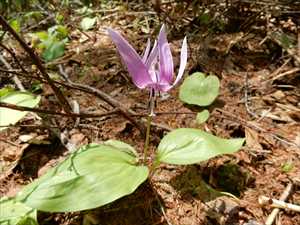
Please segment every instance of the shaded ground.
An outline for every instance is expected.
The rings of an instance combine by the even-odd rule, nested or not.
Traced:
[[[104,207],[86,212],[63,214],[53,214],[39,213],[39,224],[85,224],[130,225],[155,224],[193,225],[201,224],[255,224],[248,221],[263,223],[272,210],[268,207],[263,207],[258,204],[258,196],[263,195],[278,199],[289,182],[293,182],[295,188],[288,201],[300,205],[300,196],[298,187],[300,171],[299,151],[300,141],[300,109],[299,44],[295,38],[299,38],[299,22],[295,16],[283,12],[299,9],[299,4],[292,5],[279,3],[281,14],[273,8],[273,3],[269,2],[253,5],[241,0],[239,4],[228,5],[215,3],[171,3],[153,4],[128,3],[125,9],[116,7],[114,12],[104,12],[93,31],[83,33],[76,30],[76,20],[70,23],[71,41],[64,57],[48,64],[49,72],[58,73],[57,65],[61,64],[72,81],[83,83],[100,89],[109,94],[125,106],[139,113],[146,113],[148,92],[138,90],[131,82],[103,28],[110,27],[118,29],[136,46],[142,50],[149,36],[155,37],[162,21],[167,24],[175,62],[178,67],[180,45],[184,36],[188,34],[189,52],[189,64],[185,75],[198,71],[216,74],[221,80],[220,95],[213,105],[208,108],[211,113],[209,120],[203,125],[196,125],[195,114],[203,109],[184,105],[178,98],[178,87],[174,88],[169,94],[158,99],[157,112],[177,112],[157,116],[154,122],[158,125],[153,128],[152,152],[160,139],[170,129],[181,127],[197,127],[222,137],[246,137],[246,145],[237,153],[231,156],[221,156],[197,165],[178,167],[167,165],[162,165],[151,181],[138,189],[135,195],[126,197]],[[42,174],[49,168],[65,157],[66,151],[52,135],[44,128],[25,127],[13,127],[0,133],[0,154],[1,166],[6,172],[1,174],[0,195],[13,196],[24,185]],[[113,114],[99,119],[80,119],[78,127],[74,128],[73,122],[65,118],[55,117],[47,118],[52,126],[57,126],[62,130],[67,130],[69,139],[78,146],[83,144],[111,139],[123,140],[141,150],[144,141],[136,127],[118,114]],[[83,111],[98,113],[114,110],[107,103],[88,94],[72,90],[64,90],[69,99],[76,100]],[[295,212],[284,210],[279,213],[277,224],[300,224],[300,216]],[[47,86],[43,86],[43,107],[51,109],[58,107],[53,95]],[[29,134],[42,142],[24,143],[20,136]],[[286,49],[283,41],[275,35],[289,35],[291,45]],[[40,123],[30,114],[21,124],[26,125]],[[238,200],[222,195],[220,191],[230,193],[236,196]],[[25,85],[30,85],[28,79],[23,78]],[[66,16],[73,12],[66,10]]]

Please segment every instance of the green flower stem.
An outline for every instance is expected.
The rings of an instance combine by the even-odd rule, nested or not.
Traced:
[[[156,95],[156,91],[153,89],[150,90],[149,107],[149,114],[147,118],[147,126],[145,142],[143,154],[144,154],[143,160],[143,164],[146,165],[149,145],[150,139],[150,133],[151,127],[152,117],[155,116],[154,111]]]
[[[154,115],[149,114],[151,115],[148,115],[147,120],[147,128],[145,141],[144,150],[143,154],[144,154],[143,160],[143,164],[146,165],[147,158],[148,148],[149,148],[150,134],[151,125],[152,117]]]

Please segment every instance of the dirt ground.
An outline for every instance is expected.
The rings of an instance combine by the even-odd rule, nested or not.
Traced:
[[[132,83],[116,52],[113,44],[105,33],[105,28],[112,27],[120,31],[135,46],[142,52],[148,37],[155,37],[162,22],[166,24],[176,66],[178,69],[181,41],[187,34],[189,49],[188,65],[185,76],[197,71],[218,75],[221,82],[220,94],[215,102],[207,108],[211,114],[207,122],[199,126],[195,121],[196,113],[205,108],[187,106],[178,99],[179,85],[158,99],[156,112],[165,112],[157,115],[154,120],[156,125],[152,127],[151,149],[153,153],[161,138],[170,130],[181,127],[191,127],[201,129],[221,137],[246,137],[246,142],[240,151],[232,155],[223,155],[202,163],[188,166],[161,165],[152,178],[139,188],[134,195],[125,197],[101,208],[75,213],[39,213],[38,217],[40,225],[91,225],[95,224],[108,225],[194,225],[235,224],[248,225],[263,224],[272,211],[272,207],[259,205],[258,197],[263,195],[278,200],[288,185],[292,184],[292,190],[287,201],[294,204],[300,204],[300,71],[300,18],[290,13],[300,9],[299,4],[278,4],[278,11],[272,2],[264,1],[255,5],[243,0],[238,4],[226,5],[214,2],[200,3],[170,1],[166,3],[142,3],[130,1],[124,10],[122,3],[113,11],[102,12],[96,28],[91,31],[79,32],[75,25],[79,18],[69,23],[70,39],[65,56],[46,65],[50,73],[59,74],[58,65],[62,65],[72,81],[100,89],[110,95],[125,107],[141,114],[146,114],[148,93],[137,89]],[[32,112],[18,124],[0,133],[0,163],[2,171],[0,178],[0,196],[14,196],[22,187],[43,174],[50,168],[66,157],[67,151],[50,129],[43,126]],[[44,118],[54,127],[67,134],[68,140],[77,146],[93,142],[99,142],[111,139],[121,140],[135,147],[138,151],[143,148],[144,138],[133,124],[117,112],[100,118],[81,118],[74,128],[74,120],[58,116],[48,116]],[[102,113],[114,110],[107,102],[85,92],[63,88],[62,90],[69,100],[76,100],[84,112]],[[291,225],[300,224],[300,213],[286,209],[280,211],[273,224]],[[43,97],[40,108],[60,110],[52,91],[45,84],[42,89]],[[18,48],[18,55],[26,67],[32,70],[30,59],[22,55],[22,50]],[[290,45],[287,49],[279,35],[290,36]],[[208,15],[213,18],[208,22],[200,16],[209,9]],[[21,81],[28,87],[32,81],[24,76]],[[70,9],[63,11],[66,18],[74,13]],[[24,141],[29,134],[32,141]],[[0,72],[0,76],[6,76],[5,72]]]

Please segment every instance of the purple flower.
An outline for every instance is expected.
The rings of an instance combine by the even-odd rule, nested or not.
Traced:
[[[152,91],[157,92],[157,91],[166,92],[176,85],[179,81],[183,75],[184,71],[187,61],[187,44],[186,37],[184,38],[181,50],[181,54],[179,72],[174,82],[173,75],[174,71],[173,60],[169,44],[166,35],[165,27],[164,24],[161,28],[157,41],[155,41],[151,50],[151,44],[149,39],[145,50],[143,56],[138,55],[138,54],[134,49],[119,33],[111,29],[107,29],[109,34],[117,48],[121,57],[129,72],[135,85],[141,89],[148,88]]]

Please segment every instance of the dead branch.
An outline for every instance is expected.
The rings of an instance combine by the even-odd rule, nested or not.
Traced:
[[[36,108],[32,108],[23,106],[19,106],[12,104],[1,102],[0,103],[0,107],[7,108],[19,111],[23,111],[34,112],[39,113],[52,115],[56,115],[74,118],[96,118],[110,115],[114,114],[118,112],[118,110],[113,110],[108,112],[96,114],[89,113],[91,114],[85,113],[75,113],[69,112],[71,113],[65,113],[48,110]]]
[[[134,118],[135,114],[136,114],[133,110],[125,108],[121,103],[112,97],[108,94],[98,89],[88,86],[90,85],[80,84],[76,83],[70,80],[65,72],[61,69],[63,67],[58,67],[60,68],[60,72],[62,76],[71,87],[88,92],[98,97],[106,102],[110,105],[119,110],[120,113],[127,119],[131,122],[139,129],[143,136],[144,134],[145,136],[145,129],[146,131],[144,124],[142,124]]]
[[[78,84],[73,82],[68,79],[67,82],[53,81],[55,84],[60,85],[67,88],[76,90],[81,91],[88,94],[91,94],[98,97],[106,102],[110,105],[118,109],[117,111],[121,113],[124,117],[134,124],[140,130],[143,135],[145,131],[145,126],[137,121],[134,117],[143,117],[148,115],[144,113],[137,113],[132,110],[128,109],[124,107],[117,101],[107,94],[98,89],[91,87],[87,85]],[[5,72],[11,74],[15,74],[31,78],[36,79],[43,83],[47,83],[44,78],[39,77],[10,70],[6,70],[0,69],[1,72]],[[156,112],[156,115],[181,114],[196,114],[196,112]],[[152,122],[151,124],[154,126],[170,131],[172,129],[171,128]],[[144,122],[146,121],[141,121]]]
[[[300,212],[300,206],[295,204],[290,203],[286,203],[285,201],[275,199],[267,197],[268,196],[259,196],[259,204],[264,205],[268,205],[275,208],[285,209],[294,211],[299,212]]]

